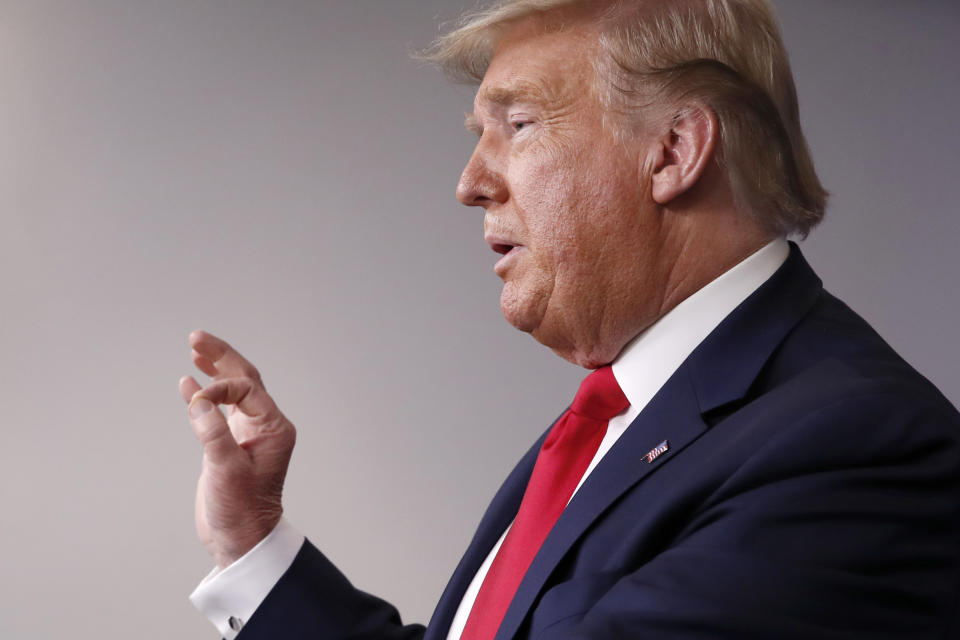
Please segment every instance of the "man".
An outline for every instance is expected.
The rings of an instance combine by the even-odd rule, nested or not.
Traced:
[[[901,360],[861,319],[825,291],[787,235],[805,235],[822,216],[825,202],[800,130],[795,91],[775,23],[766,0],[700,0],[613,2],[514,0],[472,17],[438,43],[431,56],[449,71],[481,82],[467,126],[480,137],[457,189],[461,203],[485,208],[485,240],[501,257],[494,270],[505,281],[500,303],[506,319],[563,357],[592,371],[570,408],[527,453],[497,493],[427,627],[402,625],[393,607],[354,588],[321,553],[282,520],[281,491],[295,432],[268,395],[255,368],[229,345],[202,331],[191,335],[194,363],[214,380],[205,388],[185,377],[180,388],[205,454],[197,501],[197,531],[219,567],[193,595],[224,635],[258,638],[815,638],[952,637],[958,630],[955,606],[960,589],[960,415],[930,384]],[[229,424],[214,407],[229,404]]]

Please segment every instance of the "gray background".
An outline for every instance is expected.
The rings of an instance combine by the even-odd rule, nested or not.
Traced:
[[[439,73],[408,58],[407,51],[424,44],[470,0],[374,1],[0,0],[0,385],[3,437],[0,447],[0,638],[216,637],[185,598],[210,565],[194,536],[191,505],[200,456],[176,391],[177,378],[190,370],[186,334],[199,326],[227,337],[259,365],[276,400],[300,429],[286,496],[288,514],[358,585],[395,601],[408,619],[426,620],[488,500],[515,460],[570,399],[582,374],[501,320],[493,255],[482,241],[480,211],[460,208],[453,187],[473,144],[461,123],[473,90],[448,84]],[[777,1],[798,81],[806,130],[823,180],[834,194],[828,220],[804,246],[825,281],[958,404],[960,383],[955,375],[960,184],[957,62],[960,9],[955,2],[871,0]]]

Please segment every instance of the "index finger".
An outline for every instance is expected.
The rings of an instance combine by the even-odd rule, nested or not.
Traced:
[[[193,361],[200,370],[216,379],[240,377],[250,378],[262,384],[260,374],[256,368],[228,343],[209,333],[198,329],[190,334],[189,341],[192,348]]]
[[[202,397],[217,405],[221,404],[234,405],[242,412],[249,417],[267,420],[278,417],[281,413],[270,396],[259,384],[248,378],[231,378],[217,381],[196,392],[190,402],[192,404]]]

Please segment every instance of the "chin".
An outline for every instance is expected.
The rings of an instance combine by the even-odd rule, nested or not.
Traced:
[[[501,292],[500,303],[502,313],[507,321],[518,330],[529,333],[544,329],[547,325],[551,324],[547,316],[553,288],[549,279],[535,274],[517,274],[505,281]]]
[[[507,289],[505,286],[504,291],[501,297],[501,310],[504,317],[513,327],[521,331],[529,333],[534,333],[540,325],[541,319],[535,311],[524,305],[515,297],[507,297]]]
[[[623,345],[614,346],[597,339],[588,339],[583,336],[579,340],[569,330],[556,314],[547,317],[547,303],[549,296],[523,295],[523,291],[512,282],[504,284],[501,296],[501,310],[506,320],[517,329],[531,334],[533,338],[550,349],[558,356],[572,363],[587,369],[594,369],[609,363],[614,359]]]

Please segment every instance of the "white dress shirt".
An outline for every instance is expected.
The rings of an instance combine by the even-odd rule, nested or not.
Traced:
[[[732,311],[762,284],[783,264],[789,253],[789,244],[783,239],[776,239],[683,301],[628,344],[613,363],[613,373],[631,406],[610,420],[603,440],[578,485],[577,490],[656,393],[689,355],[720,323]],[[241,558],[225,569],[212,571],[190,596],[195,606],[212,621],[225,639],[232,640],[293,561],[305,539],[285,520],[281,520],[273,532]],[[447,640],[459,640],[481,585],[506,535],[506,530],[483,563],[466,591],[449,629]]]

